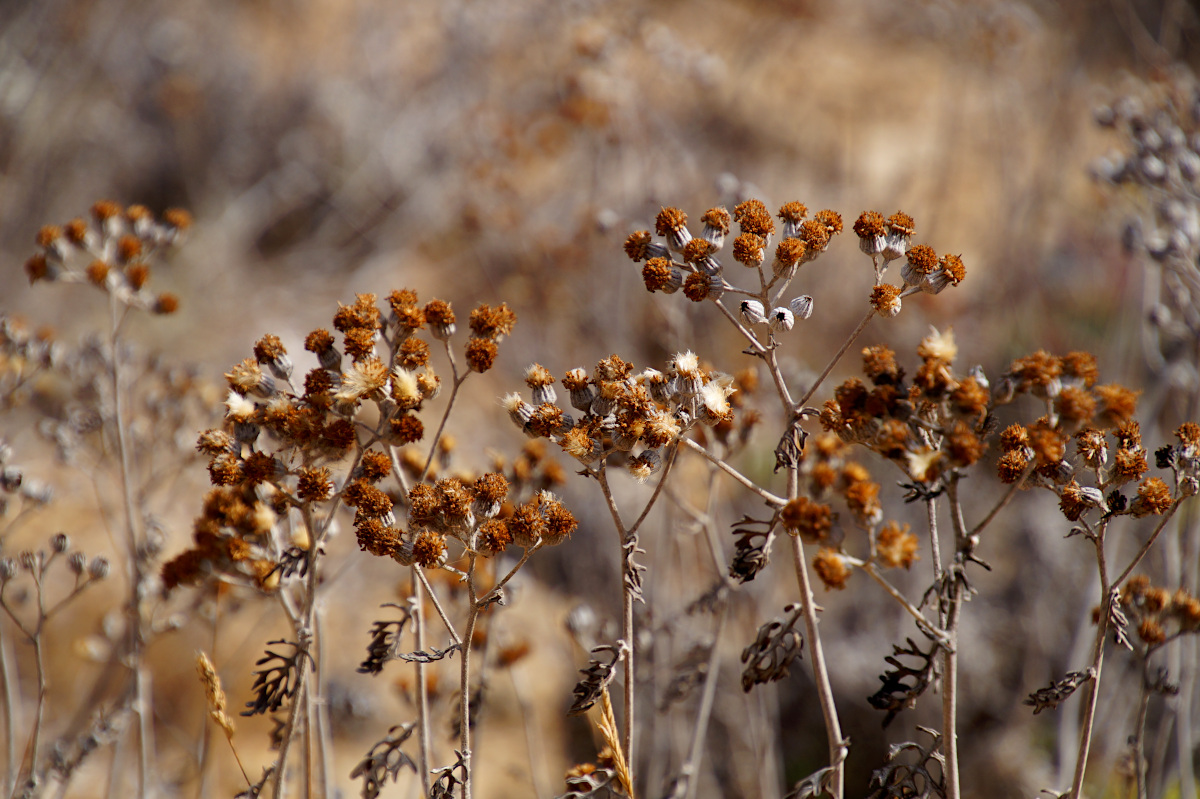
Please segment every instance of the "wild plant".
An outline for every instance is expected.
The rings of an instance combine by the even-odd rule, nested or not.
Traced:
[[[1099,590],[1090,660],[1028,697],[1035,713],[1053,709],[1081,687],[1086,693],[1067,797],[1083,795],[1109,637],[1134,649],[1143,674],[1135,746],[1139,790],[1145,794],[1142,733],[1150,695],[1172,692],[1172,683],[1148,665],[1156,651],[1200,627],[1200,603],[1183,587],[1168,591],[1135,574],[1200,479],[1200,427],[1186,421],[1156,454],[1156,467],[1171,478],[1152,477],[1135,412],[1138,393],[1116,383],[1100,384],[1097,360],[1086,352],[1031,352],[989,378],[982,367],[960,368],[954,333],[934,330],[918,343],[912,374],[883,342],[859,349],[862,376],[843,379],[824,402],[813,399],[861,338],[903,312],[904,301],[958,287],[967,275],[962,259],[913,242],[917,226],[909,215],[863,212],[852,225],[862,262],[863,316],[815,377],[797,374],[782,357],[820,308],[814,298],[793,289],[844,230],[841,215],[790,201],[773,214],[753,199],[703,213],[701,233],[694,236],[681,209],[663,208],[652,232],[635,231],[624,245],[651,293],[682,296],[729,325],[747,360],[721,369],[690,349],[653,368],[611,354],[590,369],[567,363],[560,378],[538,362],[524,370],[528,399],[514,390],[500,399],[505,413],[532,442],[512,460],[459,450],[449,430],[469,379],[491,369],[517,318],[506,303],[470,311],[464,340],[451,304],[401,288],[384,297],[362,294],[304,341],[312,365],[300,373],[279,336],[266,333],[225,376],[224,422],[197,437],[211,483],[192,524],[191,545],[160,564],[138,477],[152,477],[150,448],[136,449],[132,418],[155,407],[131,402],[130,358],[120,349],[123,316],[130,308],[170,312],[176,300],[145,291],[146,258],[185,228],[185,218],[97,204],[92,221],[44,230],[27,272],[33,280],[92,283],[109,295],[113,322],[97,385],[111,401],[97,428],[115,451],[126,528],[127,632],[111,663],[129,670],[128,690],[114,706],[138,717],[139,795],[153,792],[150,675],[142,657],[161,598],[181,592],[237,592],[275,602],[290,632],[264,642],[243,714],[274,717],[273,754],[256,781],[243,766],[217,665],[203,652],[196,660],[208,709],[232,748],[249,795],[328,794],[334,782],[327,660],[330,625],[359,624],[366,635],[360,672],[377,676],[410,665],[413,717],[388,726],[351,772],[365,798],[377,796],[408,772],[426,797],[483,796],[475,730],[492,673],[522,653],[493,651],[485,630],[502,611],[512,583],[542,549],[565,543],[582,523],[555,491],[566,477],[546,451],[556,445],[600,495],[620,571],[618,623],[610,630],[573,618],[573,633],[591,654],[568,712],[592,715],[601,744],[596,759],[569,772],[564,797],[627,795],[697,796],[713,760],[707,736],[718,703],[720,665],[732,647],[740,653],[742,689],[753,696],[796,672],[806,657],[826,739],[824,764],[793,783],[787,797],[846,796],[847,769],[871,773],[871,796],[963,796],[958,707],[967,605],[990,559],[1001,513],[1025,489],[1051,492],[1074,535],[1094,548]],[[814,585],[843,590],[857,572],[916,627],[886,658],[879,690],[865,701],[891,723],[933,689],[940,693],[940,729],[916,725],[914,740],[894,745],[883,763],[862,764],[841,723],[848,699],[837,696],[827,653],[842,642],[822,626]],[[342,519],[350,519],[361,552],[393,562],[408,588],[373,619],[327,617],[334,536]],[[653,586],[673,568],[659,545],[692,531],[703,544],[703,565],[690,570],[686,607],[666,608]],[[730,622],[781,545],[796,584],[780,614],[749,602],[757,633]],[[70,775],[39,757],[36,725],[19,791],[35,796],[56,772],[63,787]],[[699,694],[686,742],[656,742],[668,707]],[[432,670],[458,660],[455,710],[443,715],[431,702]],[[702,630],[667,675],[656,640],[683,626]],[[987,506],[965,495],[995,472],[1003,489]],[[18,630],[38,649],[44,612],[32,626],[4,604]],[[891,470],[905,493],[891,508],[877,470]],[[40,609],[42,578],[55,557],[29,558]],[[443,751],[433,732],[442,725],[454,729],[453,752]],[[97,578],[74,568],[79,592]],[[770,469],[754,469],[754,456],[769,451]],[[1117,541],[1119,528],[1129,528],[1141,544]],[[903,505],[921,510],[920,536]],[[727,501],[721,480],[742,495]]]

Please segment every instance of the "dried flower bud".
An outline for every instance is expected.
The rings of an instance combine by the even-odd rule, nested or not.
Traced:
[[[803,295],[793,299],[789,303],[789,308],[797,319],[805,320],[811,317],[813,308],[813,298],[808,295]]]
[[[770,312],[769,327],[772,332],[785,331],[789,331],[793,328],[795,320],[793,312],[789,308],[777,307]]]
[[[801,225],[807,216],[808,210],[806,206],[796,201],[792,201],[783,205],[779,210],[777,216],[782,222],[782,228],[781,235],[784,239],[797,237]]]
[[[70,547],[70,540],[66,533],[60,532],[53,535],[50,542],[52,551],[57,554],[65,553]]]
[[[745,323],[752,325],[763,323],[767,321],[762,303],[756,300],[747,300],[742,302],[740,306],[742,318]]]
[[[76,551],[69,554],[67,562],[69,570],[77,576],[82,575],[86,569],[87,563],[86,556],[81,552]]]
[[[17,574],[17,563],[10,557],[0,558],[0,583],[10,580]]]

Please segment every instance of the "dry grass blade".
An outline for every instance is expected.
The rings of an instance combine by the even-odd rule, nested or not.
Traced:
[[[611,755],[619,791],[631,799],[635,798],[630,771],[620,741],[620,736],[608,690],[604,688],[601,695],[601,712],[599,717],[596,721],[597,727],[604,739],[608,751]]]

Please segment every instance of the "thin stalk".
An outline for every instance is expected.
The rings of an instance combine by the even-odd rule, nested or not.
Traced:
[[[472,640],[476,622],[480,612],[475,582],[475,572],[476,556],[473,550],[468,548],[468,581],[469,609],[465,635],[460,651],[460,749],[464,771],[462,786],[462,799],[471,799],[473,786],[470,716],[470,675]]]
[[[120,364],[120,330],[124,316],[115,293],[110,292],[110,318],[111,378],[114,404],[114,421],[119,464],[119,474],[125,515],[129,564],[129,605],[127,609],[129,661],[130,667],[134,673],[135,691],[135,710],[139,716],[138,779],[137,796],[145,797],[150,779],[152,716],[152,698],[145,693],[149,680],[142,667],[143,648],[144,644],[140,603],[140,590],[144,578],[139,552],[139,538],[136,509],[133,495],[131,455],[125,418],[125,397],[122,384]]]
[[[418,658],[414,664],[417,684],[418,716],[418,764],[424,796],[428,796],[430,792],[431,739],[429,697],[426,682],[426,665]],[[414,605],[412,612],[414,623],[415,644],[418,651],[425,651],[425,624],[423,603],[424,587],[419,571],[420,567],[415,564],[411,566],[412,574],[412,593]]]
[[[1164,514],[1149,537],[1132,560],[1113,582],[1112,586],[1119,586],[1140,563],[1151,548],[1170,519],[1181,504],[1181,500],[1176,500]]]
[[[629,584],[633,577],[630,573],[630,558],[625,555],[626,549],[631,546],[637,548],[636,532],[628,531],[621,519],[609,485],[604,460],[595,473],[622,544],[622,638],[628,646],[623,664],[624,686],[624,734],[622,744],[628,764],[630,785],[633,786],[635,762],[634,752],[635,694],[635,648],[633,610],[634,596]]]
[[[453,381],[451,393],[435,434],[431,440],[429,452],[421,474],[416,482],[422,482],[428,474],[450,414],[454,407],[458,392],[465,380],[470,376],[471,372],[467,371],[463,375],[459,375],[453,354],[448,340],[444,342],[447,356],[452,369]]]
[[[0,678],[3,682],[4,699],[5,705],[3,714],[6,745],[5,780],[3,794],[7,796],[12,794],[16,783],[17,759],[17,748],[15,732],[19,726],[17,717],[19,700],[16,682],[16,670],[13,662],[10,639],[4,633],[4,626],[0,624]]]
[[[950,647],[949,637],[931,623],[918,608],[913,605],[906,597],[885,578],[879,572],[874,563],[855,563],[877,583],[912,616],[921,630],[934,636],[938,643],[945,647]]]
[[[857,338],[864,330],[874,316],[876,312],[873,308],[864,317],[830,361],[809,389],[793,407],[798,408],[804,406],[821,385],[825,379],[829,375]]]
[[[704,681],[703,691],[691,742],[688,759],[681,770],[688,778],[685,799],[695,799],[699,780],[698,765],[700,761],[715,699],[720,664],[719,651],[728,612],[728,603],[723,603],[719,613],[711,651]]]
[[[1108,522],[1101,522],[1094,540],[1101,583],[1101,612],[1096,634],[1093,644],[1091,665],[1094,675],[1090,683],[1085,701],[1084,717],[1081,723],[1081,731],[1073,778],[1072,787],[1067,795],[1067,799],[1078,799],[1081,795],[1094,726],[1104,654],[1104,645],[1109,627],[1112,599],[1104,548],[1104,537]]]
[[[721,469],[743,486],[761,497],[770,504],[776,507],[782,507],[788,501],[761,488],[723,460],[709,452],[706,448],[689,439],[682,439],[683,444],[702,455],[716,466]]]
[[[1135,762],[1135,771],[1138,799],[1145,799],[1148,795],[1146,765],[1144,752],[1145,736],[1145,728],[1151,692],[1151,684],[1149,678],[1149,652],[1147,652],[1142,662],[1142,682],[1133,736],[1131,738],[1130,745]]]
[[[846,743],[843,738],[818,628],[819,621],[816,615],[816,607],[802,542],[798,536],[789,536],[792,544],[793,559],[799,587],[815,683],[827,733],[830,765],[834,770],[828,789],[832,799],[841,799],[844,795],[844,764]]]
[[[957,638],[958,626],[962,603],[963,587],[961,580],[956,580],[947,617],[946,635],[951,640],[951,647],[943,650],[943,691],[942,695],[943,725],[943,752],[946,761],[945,773],[946,799],[959,799],[961,792],[958,757],[957,734],[958,666]]]

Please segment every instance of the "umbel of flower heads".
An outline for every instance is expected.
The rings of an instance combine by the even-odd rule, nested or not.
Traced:
[[[578,417],[560,407],[553,385],[555,378],[542,366],[534,363],[526,371],[526,384],[532,389],[532,404],[517,393],[507,394],[501,401],[513,422],[531,437],[550,439],[584,465],[591,466],[616,453],[625,456],[625,464],[634,477],[643,481],[662,467],[663,449],[698,424],[711,426],[732,421],[733,413],[729,400],[735,389],[732,376],[704,369],[692,351],[676,354],[662,371],[648,368],[634,375],[633,366],[616,355],[601,360],[590,374],[583,368],[570,369],[561,380],[571,407]]]
[[[663,240],[657,242],[649,231],[637,231],[627,238],[624,251],[636,263],[645,262],[641,273],[648,291],[672,294],[681,290],[692,302],[713,301],[721,305],[726,294],[739,294],[748,297],[740,303],[740,321],[748,327],[766,325],[771,335],[789,332],[797,321],[811,317],[814,298],[804,294],[785,301],[790,285],[801,267],[822,255],[843,228],[841,215],[831,210],[818,211],[809,219],[807,206],[793,200],[778,210],[780,240],[771,250],[777,227],[762,201],[751,199],[736,206],[731,214],[723,207],[712,208],[701,217],[704,227],[698,238],[687,227],[687,215],[673,207],[662,208],[656,219],[655,231]],[[865,211],[853,225],[862,251],[871,257],[876,277],[870,301],[877,313],[888,318],[899,313],[902,297],[919,291],[935,294],[962,281],[966,271],[960,256],[948,255],[941,258],[927,245],[910,245],[916,227],[912,218],[900,211],[887,218],[875,211]],[[730,248],[734,261],[759,273],[758,291],[735,287],[718,256],[729,238],[731,221],[741,228]],[[883,282],[883,276],[891,260],[905,259],[899,286]]]

